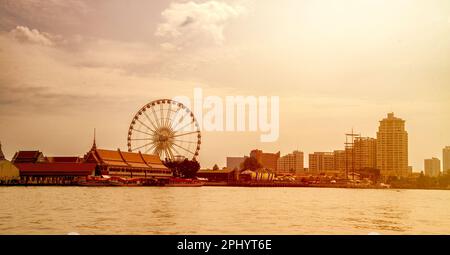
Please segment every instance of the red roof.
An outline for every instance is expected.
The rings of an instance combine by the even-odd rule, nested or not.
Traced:
[[[33,163],[37,161],[42,154],[40,151],[17,151],[12,160],[13,163],[17,162],[18,163]]]
[[[45,157],[45,158],[48,162],[57,163],[77,163],[82,161],[82,159],[76,156],[54,156],[52,157]]]
[[[37,151],[19,151],[18,153],[18,157],[25,158],[34,158],[41,152]]]
[[[86,176],[91,174],[95,170],[96,164],[94,163],[17,163],[15,164],[19,169],[21,176]]]
[[[163,163],[157,155],[143,154],[139,152],[123,152],[119,150],[121,149],[115,150],[96,149],[92,150],[84,157],[87,162],[94,162],[114,167],[128,168],[145,169],[156,169],[170,171]]]

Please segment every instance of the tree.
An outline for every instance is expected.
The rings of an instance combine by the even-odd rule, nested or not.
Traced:
[[[240,170],[250,170],[255,171],[263,167],[262,166],[262,165],[256,158],[252,157],[247,157],[242,164],[241,168],[243,168]]]
[[[172,161],[167,159],[164,161],[164,165],[170,169],[175,177],[191,178],[195,178],[196,174],[200,168],[200,164],[195,160],[184,159],[183,161]]]
[[[219,168],[217,164],[215,164],[212,169],[212,170],[216,171],[220,169]]]

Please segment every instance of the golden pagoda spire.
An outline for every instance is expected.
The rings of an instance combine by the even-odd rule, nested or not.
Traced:
[[[91,150],[96,150],[96,130],[94,127],[94,133],[93,144]]]

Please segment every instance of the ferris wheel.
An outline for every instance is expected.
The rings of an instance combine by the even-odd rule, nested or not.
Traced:
[[[135,152],[139,151],[145,154],[154,154],[159,156],[163,160],[176,160],[186,158],[196,160],[199,154],[201,139],[200,129],[193,113],[184,104],[168,99],[160,99],[151,102],[143,106],[134,116],[129,127],[128,133],[127,144],[129,152]]]

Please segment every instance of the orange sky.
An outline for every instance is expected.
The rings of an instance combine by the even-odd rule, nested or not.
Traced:
[[[307,152],[341,149],[345,140],[344,134],[353,128],[366,136],[375,136],[379,120],[392,111],[405,120],[409,136],[410,163],[416,171],[423,169],[423,158],[442,157],[442,148],[450,142],[450,2],[446,0],[385,0],[352,0],[344,1],[306,0],[257,1],[247,0],[225,1],[92,1],[70,0],[66,1],[6,0],[0,2],[0,122],[0,136],[5,154],[9,158],[19,149],[38,149],[49,155],[82,155],[90,148],[93,128],[97,128],[98,145],[107,148],[126,148],[126,134],[131,119],[139,107],[154,99],[183,95],[192,96],[194,87],[202,87],[205,95],[225,96],[229,95],[280,96],[280,139],[273,143],[259,143],[259,133],[231,132],[204,132],[200,160],[204,168],[215,164],[224,165],[226,156],[241,156],[256,148],[285,154],[297,149]]]

